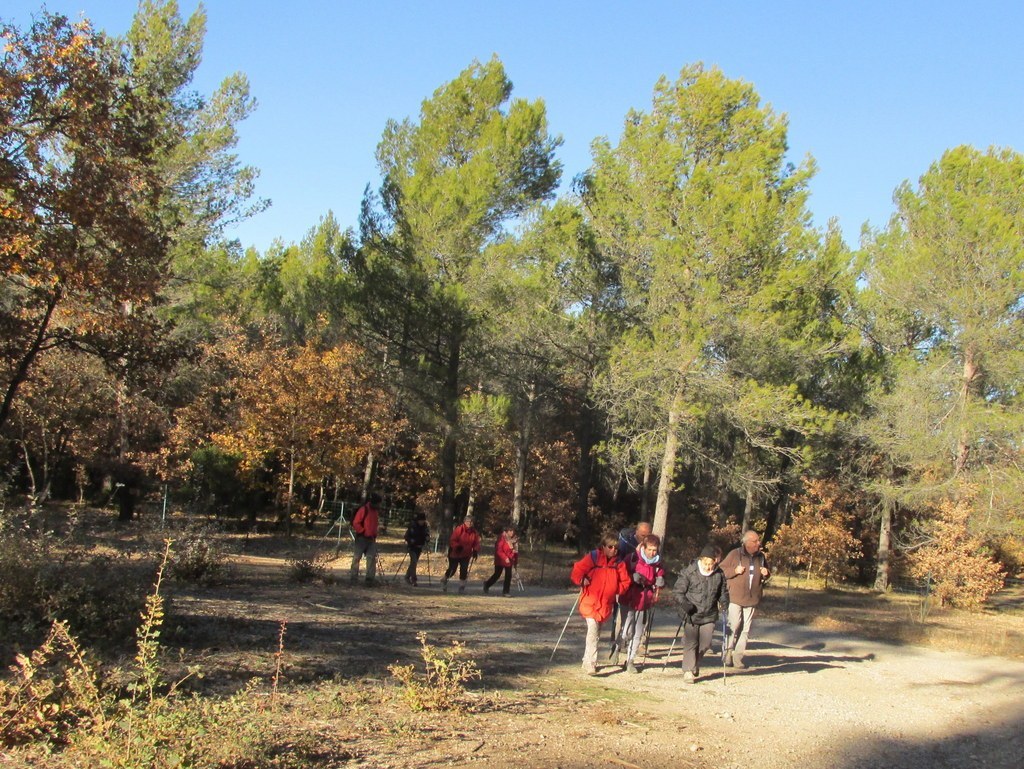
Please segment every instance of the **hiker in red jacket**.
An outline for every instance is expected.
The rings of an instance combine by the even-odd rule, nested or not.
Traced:
[[[487,593],[500,576],[504,573],[502,596],[510,597],[512,571],[518,562],[518,539],[513,525],[507,525],[499,536],[495,544],[494,573],[485,581],[482,592]]]
[[[377,563],[377,551],[376,540],[379,528],[379,513],[378,506],[382,500],[378,493],[372,493],[369,500],[357,510],[352,520],[352,527],[355,536],[353,557],[350,569],[350,583],[355,584],[358,579],[360,562],[364,554],[367,560],[366,573],[366,585],[371,586],[375,584],[375,579]]]
[[[448,581],[458,568],[460,582],[459,593],[465,592],[470,562],[478,557],[480,545],[479,533],[475,530],[473,517],[467,515],[462,523],[453,530],[449,542],[448,559],[449,563],[448,568],[441,581],[443,591],[447,592]]]
[[[616,534],[610,533],[603,536],[598,548],[588,553],[574,564],[571,574],[571,581],[582,588],[578,609],[587,622],[586,646],[583,661],[583,671],[590,676],[597,673],[597,649],[600,631],[603,624],[612,617],[616,597],[625,593],[632,582],[624,562],[619,561],[617,549],[618,538]]]

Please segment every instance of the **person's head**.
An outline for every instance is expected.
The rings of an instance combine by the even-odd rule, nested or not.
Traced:
[[[415,517],[415,521],[419,523],[426,523],[426,514],[422,512],[418,512]]]
[[[661,545],[661,540],[657,535],[649,534],[644,538],[640,544],[645,556],[649,559],[651,559],[659,553]]]
[[[370,504],[375,506],[381,503],[382,499],[379,493],[374,492],[370,494],[369,500]]]
[[[503,535],[510,539],[515,538],[516,534],[516,530],[514,525],[508,524],[502,528]]]
[[[470,515],[466,515],[464,518],[463,523],[467,528],[472,528],[474,524],[474,518]]]
[[[642,522],[638,523],[635,530],[635,535],[638,542],[641,542],[652,533],[652,527],[650,523],[643,520]]]
[[[609,558],[617,554],[618,548],[618,536],[613,533],[605,533],[602,537],[599,544],[599,548]]]
[[[709,572],[713,570],[721,558],[721,552],[720,548],[712,544],[708,544],[702,550],[698,558],[698,561],[701,567],[705,572]]]
[[[759,551],[761,542],[760,536],[754,530],[749,530],[742,536],[742,544],[747,553],[753,555]]]

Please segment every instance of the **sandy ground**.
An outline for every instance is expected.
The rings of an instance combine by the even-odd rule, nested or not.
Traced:
[[[327,678],[388,681],[387,663],[416,660],[416,632],[425,632],[434,644],[463,640],[484,672],[472,693],[477,705],[467,714],[366,715],[391,724],[386,730],[344,715],[325,733],[346,743],[346,760],[331,766],[419,767],[485,765],[491,767],[718,767],[722,769],[796,769],[1024,767],[1024,663],[873,642],[771,620],[766,612],[755,619],[744,670],[723,669],[718,655],[706,657],[697,684],[683,684],[680,641],[667,659],[679,619],[668,605],[658,609],[643,671],[635,675],[604,663],[596,677],[581,674],[584,621],[574,612],[552,663],[549,658],[576,594],[531,587],[509,599],[481,593],[481,579],[471,579],[466,595],[443,594],[436,583],[414,589],[403,584],[371,589],[346,585],[296,586],[279,578],[278,567],[268,558],[258,578],[177,599],[178,611],[196,616],[188,623],[191,646],[204,648],[203,627],[219,646],[203,651],[208,666],[218,665],[218,654],[232,658],[240,681],[266,662],[281,619],[288,621],[286,679],[297,685]],[[264,661],[244,662],[246,649],[264,653]],[[225,627],[233,634],[231,644],[223,644]]]

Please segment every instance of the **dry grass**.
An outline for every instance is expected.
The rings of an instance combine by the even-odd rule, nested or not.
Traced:
[[[914,644],[942,650],[951,650],[1024,659],[1024,588],[1018,585],[1006,588],[980,613],[938,607],[921,595],[895,592],[882,593],[862,588],[851,587],[822,589],[818,586],[807,586],[804,580],[778,578],[767,589],[763,609],[766,616],[819,629],[887,642]]]

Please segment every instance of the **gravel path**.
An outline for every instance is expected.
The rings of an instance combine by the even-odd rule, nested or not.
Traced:
[[[667,725],[690,730],[692,742],[674,740],[663,766],[716,766],[726,769],[848,769],[886,766],[920,769],[967,767],[1024,768],[1024,663],[867,641],[756,617],[746,659],[750,667],[745,670],[723,669],[719,656],[707,657],[697,684],[683,685],[680,668],[681,652],[678,642],[667,670],[664,661],[679,621],[667,610],[656,617],[647,668],[638,676],[605,666],[596,679],[602,686],[646,693]],[[575,657],[582,649],[582,623],[571,623],[576,635],[569,643]],[[680,760],[680,747],[690,750],[689,760]],[[581,677],[568,663],[564,672]]]

